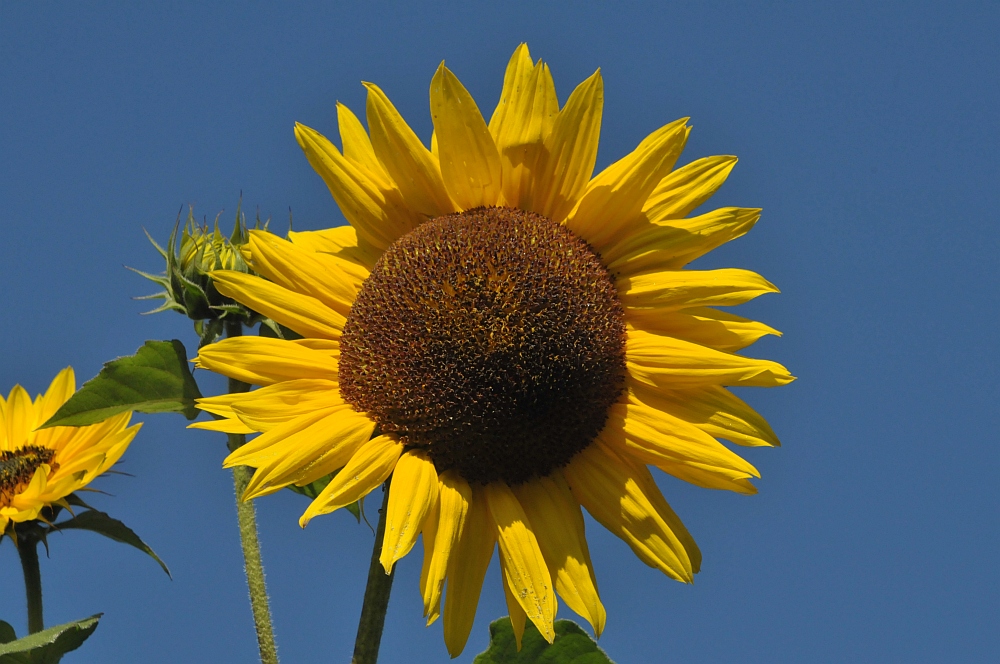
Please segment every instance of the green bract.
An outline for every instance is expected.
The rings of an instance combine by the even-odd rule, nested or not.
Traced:
[[[166,262],[166,271],[160,276],[132,269],[137,273],[161,286],[163,291],[136,299],[163,299],[163,304],[147,313],[154,313],[171,310],[180,312],[195,321],[195,328],[201,339],[201,345],[212,342],[221,335],[226,322],[240,323],[250,326],[262,321],[269,325],[275,325],[259,314],[219,293],[212,282],[211,271],[222,269],[253,273],[242,256],[241,249],[249,237],[245,216],[238,205],[233,232],[227,237],[220,232],[217,217],[213,228],[197,222],[190,207],[186,222],[181,226],[179,218],[165,248],[160,246],[147,232],[147,237]],[[267,230],[268,221],[262,222],[258,216],[252,228]]]

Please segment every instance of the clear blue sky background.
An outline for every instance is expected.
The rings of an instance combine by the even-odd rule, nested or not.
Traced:
[[[764,475],[755,498],[701,490],[661,476],[660,485],[702,546],[706,562],[693,587],[682,586],[645,567],[613,536],[589,521],[588,535],[609,619],[601,645],[619,662],[987,661],[1000,650],[997,481],[998,211],[999,6],[995,3],[790,3],[749,10],[736,3],[421,3],[417,10],[390,3],[24,3],[0,0],[0,283],[0,391],[19,382],[35,394],[68,363],[86,380],[112,357],[131,353],[147,338],[178,338],[195,347],[189,323],[176,314],[140,317],[150,285],[122,267],[161,268],[141,228],[164,240],[181,206],[230,224],[239,195],[283,232],[290,207],[299,230],[340,225],[343,218],[293,140],[295,120],[335,135],[335,100],[364,111],[363,79],[378,82],[425,140],[430,134],[427,85],[443,58],[489,114],[496,102],[506,61],[521,40],[552,66],[561,100],[598,66],[604,71],[606,96],[598,169],[628,152],[646,133],[678,117],[691,116],[694,130],[682,163],[711,154],[738,154],[741,161],[715,203],[765,208],[753,233],[715,252],[700,264],[759,270],[784,290],[742,308],[785,332],[752,350],[786,364],[801,379],[789,387],[744,394],[774,425],[785,447],[747,452]],[[105,477],[95,503],[133,526],[172,566],[173,582],[142,554],[85,532],[56,537],[42,567],[49,624],[106,612],[97,633],[66,662],[249,662],[255,651],[223,441],[172,416],[149,417],[121,466],[135,477]],[[316,520],[303,532],[296,523],[306,499],[286,491],[257,503],[280,652],[285,662],[349,661],[373,535],[344,512]],[[383,642],[383,663],[446,660],[440,625],[423,627],[418,589],[419,555],[400,564]],[[24,630],[23,583],[13,547],[0,546],[0,616]],[[489,621],[506,613],[495,564],[489,575],[464,663],[487,646]],[[220,391],[221,381],[201,376],[205,393]]]

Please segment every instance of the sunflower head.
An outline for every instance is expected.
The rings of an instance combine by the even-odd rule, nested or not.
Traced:
[[[750,494],[758,471],[719,439],[752,447],[778,444],[765,420],[728,390],[729,386],[778,386],[793,380],[782,365],[737,353],[774,329],[716,308],[740,304],[776,288],[757,274],[741,269],[690,270],[689,262],[750,230],[760,214],[755,208],[721,208],[690,217],[724,182],[737,159],[729,156],[708,157],[674,168],[690,132],[686,119],[668,123],[641,141],[634,151],[594,176],[604,89],[599,71],[579,85],[560,106],[549,68],[520,45],[507,67],[498,105],[488,122],[456,76],[441,64],[430,84],[430,110],[435,130],[428,146],[415,134],[379,87],[367,82],[366,128],[348,108],[337,106],[341,148],[307,126],[295,125],[295,137],[351,225],[322,231],[290,233],[288,241],[251,231],[246,254],[255,275],[223,270],[211,273],[220,292],[294,330],[302,339],[233,338],[201,348],[195,364],[261,387],[248,393],[202,399],[199,407],[220,417],[193,427],[237,433],[261,433],[225,460],[257,469],[243,498],[254,498],[340,470],[308,508],[299,523],[352,503],[391,477],[381,561],[387,572],[422,539],[424,560],[420,583],[428,623],[443,615],[445,642],[453,657],[464,648],[489,560],[498,550],[510,617],[518,640],[528,619],[551,641],[558,598],[602,632],[605,617],[587,547],[581,507],[626,542],[643,562],[685,583],[701,568],[699,548],[664,498],[647,466],[694,485]]]
[[[0,396],[0,538],[18,524],[46,518],[54,507],[67,507],[66,497],[84,487],[115,464],[127,448],[141,425],[128,426],[131,414],[125,413],[96,424],[80,427],[55,427],[35,430],[58,410],[75,392],[75,380],[72,368],[66,368],[57,375],[44,395],[38,395],[33,401],[21,385],[15,385],[6,399]]]

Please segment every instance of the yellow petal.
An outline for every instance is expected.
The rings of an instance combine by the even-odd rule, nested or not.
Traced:
[[[244,336],[225,339],[201,348],[195,361],[195,367],[209,370],[250,384],[265,385],[287,380],[310,378],[338,381],[338,362],[329,355],[290,341],[263,337]]]
[[[317,475],[322,476],[345,465],[354,454],[371,436],[376,424],[364,415],[353,410],[349,405],[330,408],[328,415],[315,424],[248,458],[246,463],[257,467],[257,471],[246,489],[246,498],[269,494],[293,483],[300,484],[305,474],[316,475],[315,467],[320,466],[325,470]]]
[[[311,296],[294,292],[256,276],[234,271],[223,270],[210,273],[213,283],[219,292],[291,329],[302,336],[332,339],[339,339],[346,317]]]
[[[234,416],[233,417],[214,420],[201,421],[190,424],[187,428],[225,433],[240,434],[251,434],[258,431],[250,427]]]
[[[501,156],[503,196],[506,205],[521,209],[534,210],[535,181],[540,177],[539,170],[545,158],[544,141],[549,134],[559,109],[555,88],[549,67],[541,62],[533,65],[526,45],[521,43],[509,62],[499,103],[490,121],[489,127]]]
[[[738,159],[733,156],[715,156],[697,160],[671,173],[658,184],[644,206],[644,210],[651,221],[684,217],[704,202],[724,183]]]
[[[626,320],[628,327],[649,332],[671,336],[719,350],[730,352],[738,351],[752,344],[765,335],[782,335],[779,331],[762,323],[750,320],[727,312],[705,307],[693,307],[681,310],[665,311],[658,309],[630,309]]]
[[[325,489],[316,497],[299,520],[300,526],[304,528],[311,519],[318,515],[328,513],[353,503],[366,495],[385,481],[392,472],[403,451],[403,444],[388,436],[383,435],[374,438],[361,446],[342,470],[334,476]]]
[[[446,596],[443,617],[443,628],[445,643],[451,657],[456,657],[463,651],[473,624],[484,578],[497,540],[497,529],[489,513],[486,499],[482,487],[474,486],[462,534],[448,565]]]
[[[520,504],[510,488],[502,482],[495,482],[485,487],[490,512],[497,526],[499,547],[502,553],[503,571],[514,595],[530,619],[549,643],[555,638],[553,624],[557,603],[551,577],[536,537]]]
[[[338,102],[337,107],[338,124],[343,150],[343,156],[358,166],[367,170],[373,175],[384,180],[389,180],[389,176],[382,167],[375,154],[369,136],[355,114],[344,105]]]
[[[430,554],[429,558],[425,539],[425,564],[421,576],[421,587],[424,603],[424,614],[428,619],[428,625],[438,617],[442,591],[450,559],[460,540],[472,497],[472,490],[469,484],[452,469],[439,475],[438,500],[431,538]],[[424,537],[428,537],[428,530],[425,525]]]
[[[755,468],[699,429],[659,411],[653,411],[643,404],[629,403],[627,412],[623,405],[613,406],[608,422],[597,438],[600,442],[624,457],[630,457],[645,463],[654,465],[667,473],[701,487],[734,491],[741,493],[755,493],[756,489],[748,480],[759,475]],[[642,420],[636,413],[653,417]]]
[[[748,232],[759,219],[760,209],[728,207],[718,209],[690,219],[677,219],[659,224],[650,224],[646,229],[634,233],[601,252],[602,259],[610,271],[625,275],[643,272],[680,269],[690,262],[717,247]]]
[[[30,444],[29,435],[37,425],[33,402],[25,389],[19,385],[15,385],[10,392],[4,408],[5,432],[8,443],[7,449],[13,449]]]
[[[434,217],[458,211],[444,186],[438,161],[422,143],[378,86],[371,83],[364,83],[368,91],[367,106],[367,117],[373,148],[380,162],[397,186],[403,198],[413,210],[428,217]]]
[[[485,122],[473,98],[449,69],[442,63],[432,79],[430,90],[430,108],[438,144],[441,174],[448,193],[459,209],[497,205],[501,190],[501,170],[499,153]]]
[[[780,446],[779,440],[764,418],[724,387],[714,386],[680,390],[652,388],[632,379],[627,379],[629,399],[641,401],[687,422],[713,436],[746,446]]]
[[[75,375],[72,367],[66,367],[54,378],[42,399],[43,406],[38,413],[38,423],[45,423],[75,392]]]
[[[516,650],[520,652],[522,645],[522,639],[524,630],[526,625],[527,615],[522,607],[518,602],[512,591],[505,571],[508,565],[501,550],[500,556],[501,566],[501,576],[503,587],[509,618],[511,622],[516,644]]]
[[[295,135],[309,162],[326,183],[344,216],[357,232],[360,239],[380,252],[419,223],[419,218],[406,203],[394,184],[383,180],[345,158],[330,141],[314,130],[300,124],[295,125]]]
[[[357,231],[349,225],[316,231],[288,232],[288,238],[294,244],[313,251],[330,255],[339,261],[340,268],[360,283],[369,277],[370,271],[382,252],[368,244],[363,245],[357,235]]]
[[[700,561],[700,554],[686,530],[666,503],[657,489],[652,493],[644,483],[637,467],[597,442],[576,455],[563,471],[574,496],[598,522],[626,542],[644,563],[661,571],[676,580],[691,583]]]
[[[251,265],[254,271],[281,286],[292,291],[310,296],[346,317],[349,313],[361,284],[343,270],[336,259],[331,256],[303,249],[268,232],[252,230],[248,242],[251,252]]]
[[[420,589],[424,605],[424,615],[427,619],[427,627],[439,617],[440,611],[440,592],[435,596],[434,587],[436,580],[432,578],[432,572],[431,568],[434,561],[435,543],[438,524],[440,517],[440,502],[437,502],[425,518],[421,533],[424,554],[422,564],[420,580]]]
[[[380,558],[381,563],[387,574],[391,573],[394,563],[406,555],[412,548],[427,516],[438,499],[438,476],[433,463],[425,453],[415,450],[410,450],[401,457],[396,465],[391,482],[385,529]]]
[[[604,629],[606,613],[599,597],[586,540],[584,521],[580,507],[560,472],[550,476],[532,480],[516,487],[514,491],[531,524],[559,595],[571,609],[589,621],[598,637]]]
[[[686,125],[687,117],[664,126],[643,140],[633,152],[607,168],[589,183],[578,204],[567,221],[567,227],[600,251],[617,241],[636,224],[646,222],[640,215],[643,205],[656,185],[670,170],[682,151],[690,130]]]
[[[632,377],[648,385],[669,388],[712,385],[732,385],[770,387],[787,384],[794,379],[785,367],[773,361],[744,357],[739,355],[718,351],[686,341],[633,329],[627,332],[626,361],[629,373]]]
[[[519,113],[519,97],[528,92],[525,88],[534,66],[526,43],[521,43],[515,50],[508,63],[505,73],[500,99],[489,122],[488,127],[498,146],[502,147],[511,143],[501,138],[508,132],[520,130],[524,122],[522,113]]]
[[[577,203],[591,177],[596,160],[603,103],[603,82],[599,70],[576,88],[554,120],[551,131],[544,141],[545,158],[543,166],[539,170],[531,210],[548,217],[557,223],[561,223]]]
[[[623,303],[627,308],[641,308],[674,309],[708,305],[713,306],[730,306],[744,303],[766,293],[779,292],[776,287],[759,275],[748,270],[732,268],[713,270],[668,270],[643,273],[620,277],[615,281]]]
[[[240,420],[257,431],[266,431],[275,426],[320,408],[329,408],[345,404],[337,384],[332,381],[315,379],[297,379],[276,384],[244,394],[231,405],[232,410]]]

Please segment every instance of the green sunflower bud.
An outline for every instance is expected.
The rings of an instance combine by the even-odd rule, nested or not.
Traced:
[[[258,313],[219,293],[214,285],[210,275],[213,270],[232,270],[253,274],[243,257],[241,249],[249,237],[246,218],[238,204],[233,232],[228,236],[220,232],[217,217],[213,227],[196,222],[192,207],[182,227],[179,216],[165,248],[160,246],[147,232],[147,237],[166,263],[165,273],[158,275],[132,270],[163,288],[161,292],[137,298],[163,300],[162,304],[146,314],[170,310],[182,313],[193,320],[202,345],[212,342],[222,334],[225,323],[238,322],[251,327],[261,321],[274,325]],[[267,230],[269,220],[262,222],[258,216],[252,229]]]

